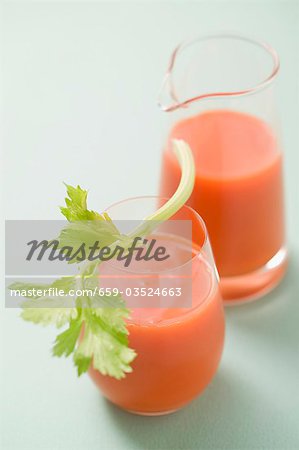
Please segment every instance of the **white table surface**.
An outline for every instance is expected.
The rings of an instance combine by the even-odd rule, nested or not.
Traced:
[[[299,22],[297,2],[272,1],[140,2],[7,2],[3,5],[4,55],[3,112],[5,163],[3,174],[5,217],[11,219],[52,219],[60,217],[57,206],[62,204],[64,193],[63,180],[90,189],[90,201],[93,209],[102,209],[116,200],[137,195],[157,193],[164,116],[156,106],[156,97],[171,49],[182,40],[202,33],[229,30],[245,33],[270,42],[280,53],[282,68],[277,87],[284,139],[288,230],[291,259],[289,272],[279,288],[259,302],[226,310],[227,332],[225,351],[218,374],[204,394],[187,408],[169,417],[151,418],[136,417],[121,411],[104,401],[87,376],[77,379],[71,361],[52,358],[49,352],[56,330],[39,328],[18,319],[19,311],[1,308],[1,437],[3,450],[64,450],[204,449],[244,449],[291,450],[299,447],[299,285],[298,231],[299,227],[298,176],[299,167],[298,110],[298,56]]]

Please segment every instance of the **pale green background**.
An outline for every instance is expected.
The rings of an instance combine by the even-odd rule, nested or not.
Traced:
[[[42,2],[32,3],[18,1],[4,4],[4,148],[6,153],[4,178],[5,194],[5,217],[11,219],[58,218],[58,208],[64,195],[63,180],[89,188],[92,208],[102,209],[112,202],[130,196],[156,193],[159,173],[162,117],[154,102],[171,49],[178,41],[201,33],[225,30],[240,31],[269,41],[281,55],[282,70],[277,86],[286,154],[285,164],[289,242],[291,253],[290,270],[282,285],[262,301],[245,306],[226,310],[227,332],[225,351],[218,374],[204,394],[186,409],[169,417],[147,418],[133,416],[119,410],[104,401],[87,376],[77,380],[71,361],[50,358],[50,347],[55,335],[53,329],[41,329],[20,320],[16,310],[1,310],[1,402],[2,448],[6,450],[185,449],[248,449],[287,450],[299,448],[299,347],[298,172],[299,168],[298,109],[298,3],[270,1],[248,2],[243,1],[171,2],[50,3]]]

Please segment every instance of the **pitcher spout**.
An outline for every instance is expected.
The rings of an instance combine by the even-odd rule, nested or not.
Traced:
[[[176,47],[171,55],[167,70],[158,96],[158,104],[161,109],[166,112],[174,111],[180,108],[186,108],[194,102],[222,97],[230,97],[243,96],[260,90],[271,84],[279,69],[279,59],[277,53],[269,45],[250,38],[228,33],[200,37],[191,41],[185,42]],[[252,71],[251,63],[253,52],[258,61],[262,60],[263,64],[256,64],[257,71]],[[240,77],[238,72],[232,73],[231,67],[239,66],[244,75]]]

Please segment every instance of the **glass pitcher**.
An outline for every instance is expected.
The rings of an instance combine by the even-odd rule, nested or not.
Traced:
[[[268,45],[242,36],[223,34],[202,37],[178,46],[173,52],[159,97],[160,108],[168,114],[167,135],[163,149],[162,172],[160,190],[160,195],[170,197],[176,189],[180,175],[179,167],[171,150],[171,139],[183,139],[188,142],[193,151],[196,167],[196,180],[194,190],[188,204],[200,214],[206,222],[219,275],[222,294],[225,302],[235,304],[260,297],[277,285],[284,275],[287,264],[287,253],[285,243],[282,155],[274,96],[274,82],[279,70],[279,59],[277,53]]]

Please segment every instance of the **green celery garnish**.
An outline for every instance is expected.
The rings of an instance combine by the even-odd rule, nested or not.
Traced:
[[[135,351],[128,347],[128,331],[126,325],[126,320],[129,316],[130,312],[125,306],[123,299],[119,296],[96,296],[79,298],[68,308],[55,307],[60,302],[50,297],[35,297],[24,295],[29,299],[24,303],[21,315],[24,320],[43,325],[53,324],[58,328],[68,324],[68,328],[57,336],[53,348],[53,356],[68,356],[73,354],[73,360],[79,376],[88,370],[91,364],[104,375],[108,375],[120,379],[133,370],[130,365],[136,356]],[[188,145],[183,141],[175,140],[174,145],[174,152],[180,164],[182,173],[180,184],[172,198],[168,201],[152,215],[145,218],[143,223],[126,237],[121,235],[109,217],[107,213],[100,214],[87,208],[87,191],[78,186],[74,187],[66,185],[68,195],[65,199],[66,206],[60,208],[62,213],[70,223],[60,232],[59,243],[61,247],[68,245],[75,247],[84,241],[89,245],[98,240],[101,246],[113,246],[120,242],[130,242],[134,237],[148,234],[155,226],[154,222],[167,220],[183,206],[191,194],[194,187],[195,171],[192,153]],[[61,289],[67,294],[74,288],[91,289],[97,286],[99,282],[97,275],[99,262],[85,263],[78,276],[63,277],[47,285],[24,283],[14,283],[8,288],[22,290],[27,292],[35,288],[44,290],[51,287]]]

